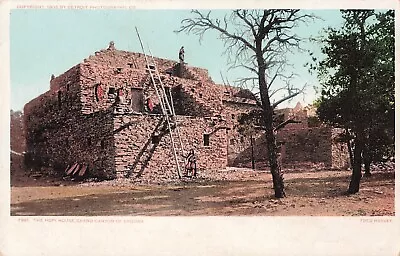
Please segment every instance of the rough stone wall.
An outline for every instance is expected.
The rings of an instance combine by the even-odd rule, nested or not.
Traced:
[[[196,67],[190,67],[186,64],[182,66],[180,64],[176,64],[178,65],[175,65],[175,72],[174,74],[182,78],[188,79],[191,80],[201,81],[214,84],[214,82],[209,75],[207,69],[204,69]]]
[[[161,132],[163,124],[161,115],[116,115],[114,119],[114,126],[115,146],[116,152],[115,159],[117,175],[122,177],[131,171],[130,177],[142,178],[145,180],[169,179],[177,178],[176,164],[173,156],[169,134]],[[226,133],[225,129],[216,129],[225,125],[221,122],[208,118],[178,116],[177,119],[179,126],[180,133],[186,156],[190,149],[194,149],[197,157],[197,162],[198,170],[206,169],[215,169],[224,168],[227,163],[226,138]],[[205,133],[207,134],[211,133],[209,146],[204,146],[203,141],[203,137]],[[158,140],[151,137],[163,134]],[[175,143],[179,141],[175,133],[174,139]],[[183,158],[180,157],[183,166]]]
[[[222,96],[221,91],[218,87],[218,85],[209,84],[198,81],[194,81],[181,79],[179,80],[180,84],[173,89],[173,93],[175,100],[176,113],[180,115],[201,116],[215,116],[220,114],[223,110],[222,103]]]
[[[304,128],[302,129],[308,128],[308,113],[306,109],[298,108],[287,108],[283,109],[279,109],[275,110],[275,114],[282,115],[282,121],[286,121],[287,120],[292,119],[296,121],[300,121],[300,123],[291,123],[285,126],[286,129],[297,129]]]
[[[55,78],[50,80],[50,90],[52,91],[56,91],[60,90],[64,91],[68,91],[70,87],[76,86],[78,83],[80,78],[79,77],[80,64],[77,64],[61,75],[56,77]]]
[[[82,103],[82,113],[87,114],[112,108],[116,102],[116,96],[117,90],[121,90],[126,99],[131,99],[131,88],[136,88],[143,89],[143,85],[147,78],[146,71],[127,68],[119,72],[116,67],[109,66],[90,60],[81,65],[81,73],[82,95],[81,99]],[[102,91],[101,95],[96,96],[96,87],[98,86],[97,90],[101,90]],[[110,95],[110,88],[114,88],[114,92]],[[128,100],[126,104],[130,103]]]
[[[251,145],[250,136],[239,135],[239,132],[237,137],[231,135],[237,133],[230,133],[230,136],[228,148],[228,166],[237,166],[241,167],[243,166],[250,167],[251,159]],[[266,143],[264,135],[260,131],[260,133],[253,135],[253,156],[256,163],[261,162],[265,163],[268,160],[268,156],[266,148]]]
[[[238,128],[239,123],[238,119],[243,113],[247,113],[257,108],[255,104],[246,103],[247,101],[241,102],[243,101],[224,100],[224,109],[223,113],[226,119],[226,121],[231,130],[228,131],[228,166],[236,166],[240,163],[252,161],[251,160],[250,136],[243,134],[239,133]],[[257,155],[257,160],[261,160],[262,156],[261,152],[254,152],[255,155]],[[255,138],[259,137],[259,135],[255,135]]]
[[[278,141],[283,142],[282,163],[285,164],[295,164],[298,162],[323,163],[328,167],[332,166],[331,143],[331,128],[325,127],[321,127],[319,128],[310,128],[288,129],[282,129],[278,134]]]
[[[100,65],[108,66],[122,69],[123,72],[126,69],[134,69],[145,70],[147,64],[144,56],[142,53],[138,53],[119,50],[113,49],[108,49],[106,50],[102,50],[95,52],[95,55],[92,55],[87,58],[86,61],[94,62]],[[148,60],[150,64],[155,63],[157,66],[160,73],[164,73],[168,71],[172,71],[173,67],[178,63],[175,61],[164,59],[154,57],[153,61],[149,56]]]
[[[161,109],[159,105],[159,100],[152,83],[151,78],[146,68],[146,62],[142,54],[115,50],[102,50],[84,60],[80,67],[82,90],[82,100],[83,105],[82,112],[88,114],[97,111],[113,108],[116,102],[116,97],[109,94],[110,88],[113,88],[115,92],[121,89],[124,99],[123,105],[124,112],[129,112],[132,97],[131,92],[131,88],[143,89],[143,103],[149,97],[155,106],[155,113],[160,113]],[[177,114],[198,116],[207,116],[220,111],[220,97],[215,98],[215,93],[219,93],[219,90],[213,90],[209,88],[198,90],[198,87],[207,82],[207,87],[212,87],[206,70],[198,68],[185,68],[190,74],[191,79],[179,78],[168,74],[177,62],[156,58],[154,58],[158,68],[160,76],[164,86],[169,88],[176,87],[181,89],[173,89]],[[96,86],[100,86],[103,93],[101,98],[96,97]],[[156,81],[158,82],[156,71],[152,71]],[[192,79],[206,79],[203,81],[197,81]]]
[[[54,90],[49,91],[25,105],[24,111],[28,158],[31,159],[31,164],[37,167],[52,167],[56,172],[60,173],[64,172],[67,166],[71,166],[75,163],[82,165],[86,164],[89,165],[89,172],[93,176],[104,178],[114,178],[113,174],[109,170],[114,170],[113,156],[113,141],[112,130],[113,126],[111,113],[107,112],[100,112],[84,116],[81,112],[81,93],[79,83],[70,83],[68,87],[55,81],[67,81],[64,76],[71,77],[71,73],[67,72],[62,75],[53,82],[53,86]]]
[[[122,110],[123,108],[128,113],[132,101],[131,88],[143,89],[143,102],[149,97],[154,104],[156,109],[155,113],[160,113],[159,101],[155,91],[154,91],[150,76],[146,69],[146,62],[143,54],[121,51],[112,49],[99,51],[85,60],[80,66],[80,79],[82,86],[82,96],[81,100],[83,105],[82,112],[86,113],[113,108],[116,102],[116,97],[111,97],[108,93],[111,87],[116,91],[121,89],[124,99]],[[222,100],[228,100],[243,103],[250,100],[234,96],[240,89],[228,86],[218,85],[214,84],[208,75],[208,71],[204,69],[185,66],[184,70],[188,74],[182,78],[176,77],[171,75],[171,71],[178,63],[173,61],[156,58],[153,59],[157,66],[164,86],[171,88],[173,93],[175,110],[178,115],[201,116],[217,116],[224,112]],[[100,86],[103,92],[103,96],[100,99],[96,98],[96,86]]]
[[[254,100],[241,97],[235,96],[242,89],[212,83],[203,81],[196,81],[184,79],[178,79],[178,85],[173,88],[174,98],[176,98],[176,106],[177,114],[183,115],[200,116],[221,116],[222,118],[227,120],[229,125],[233,125],[234,122],[229,121],[232,119],[232,114],[237,118],[240,113],[248,112],[250,109],[254,109],[256,105]]]

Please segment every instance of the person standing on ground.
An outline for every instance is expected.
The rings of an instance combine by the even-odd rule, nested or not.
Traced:
[[[186,174],[188,177],[190,172],[190,176],[196,177],[197,173],[197,170],[196,157],[194,153],[194,149],[191,149],[187,157],[186,158]]]

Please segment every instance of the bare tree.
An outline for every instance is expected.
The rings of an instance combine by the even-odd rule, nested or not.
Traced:
[[[286,52],[299,48],[301,38],[294,33],[294,29],[302,22],[305,22],[315,17],[302,13],[298,10],[287,9],[283,10],[271,9],[269,10],[235,10],[221,19],[211,17],[211,11],[204,13],[197,10],[191,10],[193,17],[182,20],[181,25],[177,32],[192,33],[199,36],[200,42],[207,31],[216,31],[225,46],[230,68],[243,68],[249,71],[253,76],[242,78],[239,83],[258,85],[259,92],[258,103],[261,107],[269,157],[268,158],[272,175],[275,197],[280,198],[285,197],[283,177],[280,166],[277,159],[278,153],[274,131],[273,113],[275,108],[284,101],[291,99],[303,91],[288,84],[283,88],[274,89],[272,86],[278,77],[283,77],[283,71],[287,62],[286,57]],[[289,93],[275,102],[271,102],[272,95],[284,89]]]

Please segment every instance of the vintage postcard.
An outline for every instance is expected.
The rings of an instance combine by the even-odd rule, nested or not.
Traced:
[[[65,1],[6,1],[0,3],[2,31],[0,47],[4,68],[0,73],[3,84],[2,109],[1,189],[2,193],[0,255],[315,255],[396,255],[400,254],[395,182],[395,59],[398,47],[395,29],[398,1],[323,4],[309,1],[280,4],[256,1],[249,3],[210,4],[196,2],[191,6],[178,1],[114,1],[69,2]]]

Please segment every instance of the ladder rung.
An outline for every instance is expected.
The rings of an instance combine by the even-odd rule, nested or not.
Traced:
[[[151,70],[155,70],[155,68],[156,68],[154,64],[150,64],[146,66],[146,68]]]

